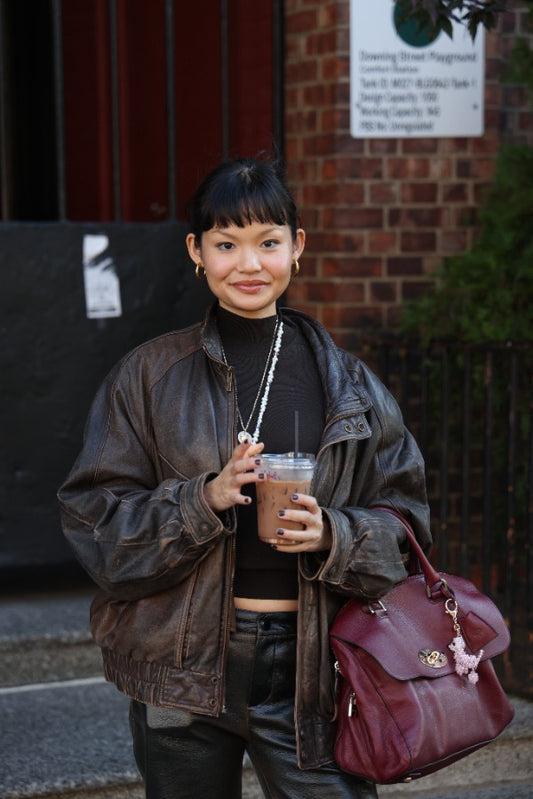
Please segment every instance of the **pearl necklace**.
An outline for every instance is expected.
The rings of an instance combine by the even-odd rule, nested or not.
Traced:
[[[273,380],[280,349],[283,332],[283,323],[278,316],[273,334],[272,340],[260,383],[247,424],[244,423],[238,404],[237,388],[235,388],[236,394],[238,419],[241,427],[237,437],[240,444],[247,441],[255,445],[258,440],[263,417],[267,404],[271,385]],[[263,391],[260,404],[255,431],[252,435],[247,431],[255,412],[256,406]],[[225,365],[229,368],[229,366],[223,344],[221,343],[222,353]]]

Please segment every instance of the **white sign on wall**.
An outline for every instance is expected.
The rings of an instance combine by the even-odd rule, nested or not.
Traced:
[[[390,0],[351,0],[350,19],[351,135],[356,138],[482,136],[484,129],[484,31],[480,25],[474,43],[465,26],[454,22],[453,38],[442,32],[432,41],[427,31],[420,31],[415,22],[403,20],[400,6]]]

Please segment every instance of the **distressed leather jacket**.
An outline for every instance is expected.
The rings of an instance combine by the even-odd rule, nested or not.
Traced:
[[[130,697],[142,702],[216,716],[223,710],[226,652],[233,619],[232,584],[235,554],[236,515],[234,509],[218,514],[208,506],[203,492],[206,481],[220,471],[230,457],[236,438],[236,401],[232,369],[225,366],[212,308],[203,323],[161,336],[136,348],[116,366],[97,393],[88,419],[83,449],[59,493],[63,530],[81,564],[100,588],[91,608],[91,630],[103,652],[105,676]],[[311,492],[316,496],[330,525],[333,543],[330,552],[300,554],[296,698],[296,721],[299,767],[314,767],[331,761],[335,728],[332,660],[327,632],[337,610],[351,596],[378,598],[406,575],[403,531],[395,517],[371,507],[389,505],[410,519],[424,548],[430,547],[423,460],[412,437],[405,428],[396,401],[362,361],[336,347],[328,333],[314,320],[296,311],[283,308],[282,314],[298,323],[316,355],[325,393],[326,417]]]

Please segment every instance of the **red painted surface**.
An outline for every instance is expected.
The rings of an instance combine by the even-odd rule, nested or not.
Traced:
[[[273,28],[271,0],[250,3],[243,0],[231,0],[228,4],[228,86],[227,107],[223,100],[222,60],[223,56],[220,5],[209,0],[197,0],[193,3],[176,2],[174,10],[175,146],[176,161],[175,186],[179,218],[183,218],[186,201],[201,178],[224,154],[224,116],[227,112],[228,155],[256,155],[261,149],[271,150],[273,125]],[[167,219],[169,211],[165,21],[165,0],[117,0],[117,46],[120,171],[120,216],[123,221],[147,222]],[[67,174],[67,217],[72,220],[113,221],[114,215],[110,32],[109,0],[63,0],[65,124]]]

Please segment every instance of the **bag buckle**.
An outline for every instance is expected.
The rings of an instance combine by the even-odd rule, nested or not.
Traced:
[[[425,665],[433,669],[439,669],[444,667],[448,664],[448,659],[446,655],[438,650],[433,650],[430,648],[426,648],[419,651],[418,656],[420,661]]]

